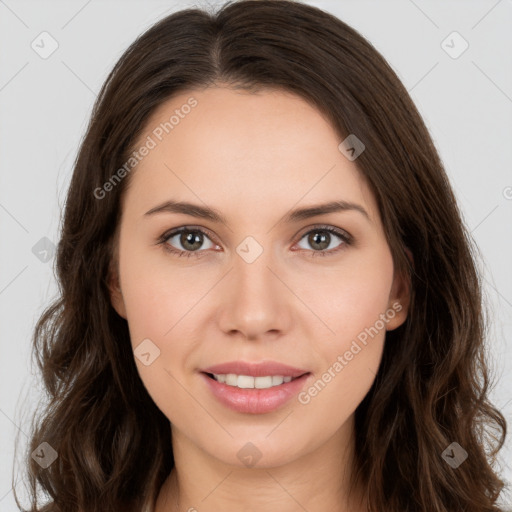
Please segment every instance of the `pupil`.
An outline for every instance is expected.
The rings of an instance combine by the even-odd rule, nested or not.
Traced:
[[[312,243],[313,247],[315,243],[320,245],[319,249],[324,249],[329,246],[329,244],[327,240],[329,234],[325,233],[319,235],[319,233],[323,233],[321,232],[315,232],[314,234],[310,235],[310,243]]]
[[[199,248],[200,248],[202,242],[200,233],[196,232],[189,232],[186,234],[182,234],[182,238],[181,242],[184,247],[187,247],[187,243],[188,244],[190,244],[194,247],[188,247],[191,250],[195,250]]]

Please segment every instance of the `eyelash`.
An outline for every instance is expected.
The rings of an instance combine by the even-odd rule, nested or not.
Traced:
[[[162,245],[164,250],[175,256],[188,258],[193,257],[202,257],[206,251],[202,250],[194,251],[182,251],[174,248],[166,242],[174,236],[183,232],[198,232],[210,239],[212,238],[203,229],[186,226],[183,227],[171,230],[166,232],[160,236],[157,243]],[[299,241],[312,232],[328,232],[339,237],[343,242],[338,248],[327,251],[323,250],[317,251],[311,250],[312,253],[310,257],[322,256],[322,257],[335,255],[349,246],[353,244],[353,237],[344,231],[330,226],[320,225],[319,226],[315,226],[301,236]],[[303,251],[306,249],[301,249],[299,250]]]

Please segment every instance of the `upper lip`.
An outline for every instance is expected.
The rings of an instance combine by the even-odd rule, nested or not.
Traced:
[[[254,363],[242,361],[232,361],[219,364],[202,369],[202,372],[214,374],[229,374],[244,375],[256,377],[267,376],[290,376],[293,378],[298,377],[309,372],[305,370],[287,365],[274,361],[254,362]]]

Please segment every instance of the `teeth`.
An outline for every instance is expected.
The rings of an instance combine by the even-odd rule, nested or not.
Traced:
[[[229,374],[214,374],[214,378],[219,382],[231,386],[241,388],[250,388],[265,389],[287,383],[292,380],[292,376],[267,376],[255,377],[243,375]]]

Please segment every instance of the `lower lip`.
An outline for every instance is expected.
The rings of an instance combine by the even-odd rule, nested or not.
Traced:
[[[216,398],[223,404],[229,408],[238,412],[256,414],[261,414],[271,412],[282,406],[300,392],[311,373],[307,373],[287,383],[265,389],[245,388],[245,389],[227,385],[219,382],[202,372],[201,375]]]

